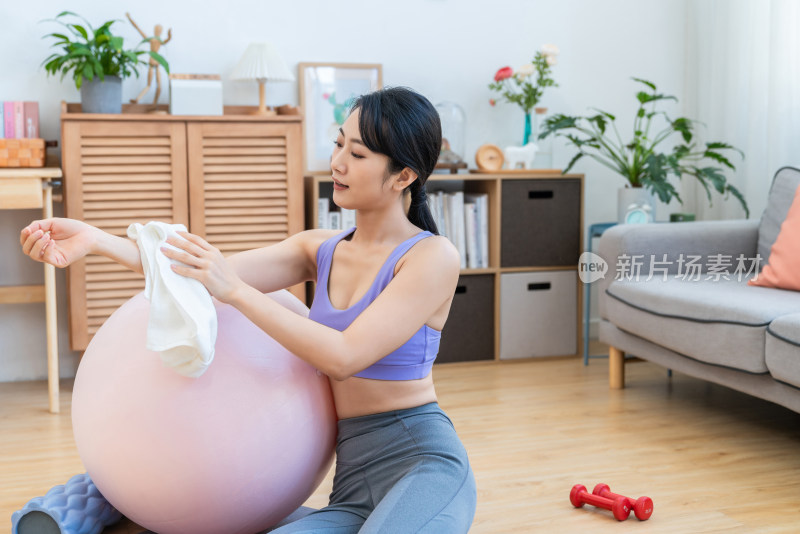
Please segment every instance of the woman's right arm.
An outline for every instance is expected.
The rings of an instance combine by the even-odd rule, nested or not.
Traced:
[[[132,240],[110,234],[100,229],[78,220],[63,218],[52,218],[32,222],[21,231],[20,242],[24,253],[34,260],[51,264],[57,267],[66,267],[89,254],[98,254],[109,258],[134,271],[143,274],[140,254],[137,244]],[[265,293],[287,288],[307,280],[314,280],[316,276],[316,251],[321,243],[339,232],[327,230],[310,230],[295,234],[276,244],[231,255],[227,258],[239,277],[247,284]]]
[[[32,259],[63,268],[83,258],[89,254],[98,254],[109,258],[134,271],[143,274],[143,269],[137,244],[129,239],[115,236],[79,220],[63,218],[51,218],[35,221],[23,228],[20,234],[20,242],[24,253]]]

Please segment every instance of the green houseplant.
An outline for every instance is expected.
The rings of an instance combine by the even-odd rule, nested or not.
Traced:
[[[122,37],[113,35],[110,28],[117,20],[108,21],[95,29],[86,19],[72,12],[64,11],[51,20],[65,27],[67,31],[63,33],[51,33],[42,37],[56,39],[51,47],[60,47],[59,51],[50,55],[42,63],[49,76],[61,73],[62,80],[70,73],[77,88],[81,90],[82,107],[85,112],[119,112],[121,108],[121,79],[134,75],[139,76],[138,68],[148,63],[140,56],[147,54],[158,62],[169,73],[168,63],[161,55],[155,52],[135,49],[124,49]],[[89,101],[98,91],[112,91],[110,96],[101,97],[107,105],[95,110],[97,101]],[[138,44],[149,42],[149,37]]]
[[[693,128],[697,122],[683,117],[672,119],[665,111],[657,109],[657,104],[667,100],[677,101],[677,97],[657,93],[657,86],[647,80],[632,78],[646,87],[636,94],[638,106],[633,125],[633,137],[627,142],[623,141],[616,124],[616,117],[610,113],[600,110],[593,116],[569,116],[562,114],[555,115],[546,120],[540,139],[553,134],[564,138],[579,151],[563,171],[568,172],[582,157],[587,156],[623,176],[630,187],[647,189],[662,201],[668,203],[674,198],[683,203],[678,192],[669,180],[670,175],[680,178],[685,175],[694,176],[705,190],[710,204],[712,200],[711,188],[726,196],[732,195],[739,200],[749,218],[749,209],[740,191],[727,182],[723,167],[736,170],[728,155],[731,151],[744,155],[741,151],[724,142],[707,142],[701,147],[694,140]],[[680,134],[680,141],[669,150],[661,145],[676,134]]]

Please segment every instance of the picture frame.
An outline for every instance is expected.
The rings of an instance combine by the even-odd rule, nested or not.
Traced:
[[[306,174],[330,172],[330,158],[335,138],[339,128],[346,118],[353,98],[380,89],[383,85],[381,64],[339,63],[324,63],[300,62],[298,66],[299,103],[304,117],[303,135],[304,141],[304,170]]]

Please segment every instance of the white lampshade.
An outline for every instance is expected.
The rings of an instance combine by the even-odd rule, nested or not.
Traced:
[[[295,78],[275,49],[270,43],[251,43],[231,74],[231,78],[235,80],[263,80],[272,82],[277,81],[294,81]]]

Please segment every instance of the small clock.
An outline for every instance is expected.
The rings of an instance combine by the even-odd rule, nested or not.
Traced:
[[[652,207],[647,204],[632,204],[628,206],[624,219],[625,223],[630,224],[637,224],[648,223],[653,222]]]
[[[488,172],[497,171],[502,168],[504,161],[503,151],[497,146],[492,144],[484,144],[477,150],[475,159],[478,167],[481,171]]]

